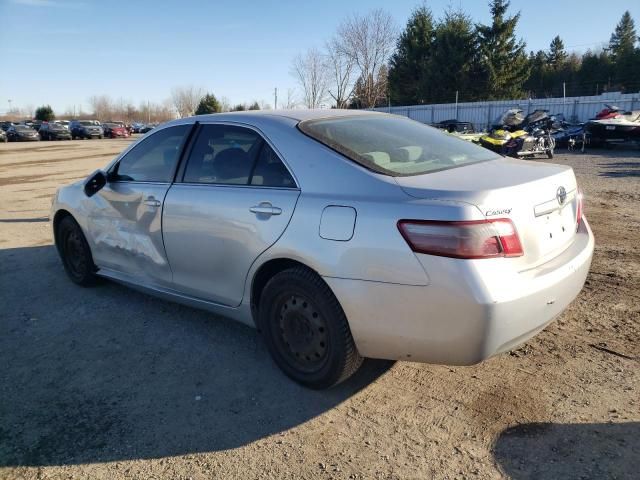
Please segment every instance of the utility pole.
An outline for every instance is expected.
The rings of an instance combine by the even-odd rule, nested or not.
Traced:
[[[458,106],[459,92],[460,91],[456,90],[455,103],[455,117],[457,121],[458,119]]]
[[[566,82],[563,82],[563,106],[566,102]]]
[[[277,95],[278,91],[277,87],[275,87],[274,92],[274,110],[276,110],[278,109],[277,102]]]
[[[9,108],[7,113],[10,114],[11,114],[11,106],[12,100],[10,99],[8,99],[8,102]]]

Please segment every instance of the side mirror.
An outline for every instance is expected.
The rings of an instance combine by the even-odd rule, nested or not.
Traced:
[[[96,170],[93,174],[91,174],[85,182],[84,187],[84,192],[89,198],[99,191],[106,185],[107,181],[107,177],[104,172],[100,170]]]

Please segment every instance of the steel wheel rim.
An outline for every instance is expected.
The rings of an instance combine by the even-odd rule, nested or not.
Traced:
[[[295,294],[286,296],[278,304],[275,310],[276,318],[273,324],[273,331],[275,339],[279,346],[285,361],[292,367],[299,371],[310,373],[319,371],[325,364],[329,355],[329,341],[327,323],[324,317],[315,306],[315,305],[302,295]]]
[[[69,270],[74,276],[79,277],[82,275],[86,266],[86,261],[83,243],[79,233],[75,231],[71,231],[66,235],[64,245],[65,260]]]

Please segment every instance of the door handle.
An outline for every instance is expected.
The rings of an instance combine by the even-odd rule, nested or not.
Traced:
[[[266,215],[279,215],[282,213],[282,209],[277,207],[272,206],[269,202],[264,202],[256,206],[254,206],[249,209],[251,213]]]
[[[157,207],[161,206],[161,202],[155,199],[156,198],[152,196],[145,199],[143,203],[148,206]]]

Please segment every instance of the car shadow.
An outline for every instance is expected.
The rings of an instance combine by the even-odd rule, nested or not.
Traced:
[[[34,218],[16,218],[4,219],[0,219],[0,223],[40,223],[49,222],[49,217],[38,217]]]
[[[640,176],[640,162],[609,162],[598,164],[598,166],[602,169],[599,173],[599,176],[614,178],[625,177],[636,177]]]
[[[153,458],[234,448],[287,430],[320,415],[357,393],[386,372],[392,363],[372,360],[348,381],[328,391],[312,391],[293,383],[276,368],[255,329],[190,308],[165,302],[107,281],[95,288],[78,288],[66,278],[53,246],[0,250],[0,319],[0,460],[0,466],[45,466]]]
[[[599,423],[577,424],[530,423],[508,428],[500,434],[494,446],[493,451],[496,462],[506,476],[515,480],[528,479],[546,480],[596,478],[637,478],[638,472],[637,462],[640,457],[640,422],[628,422],[626,423]]]

